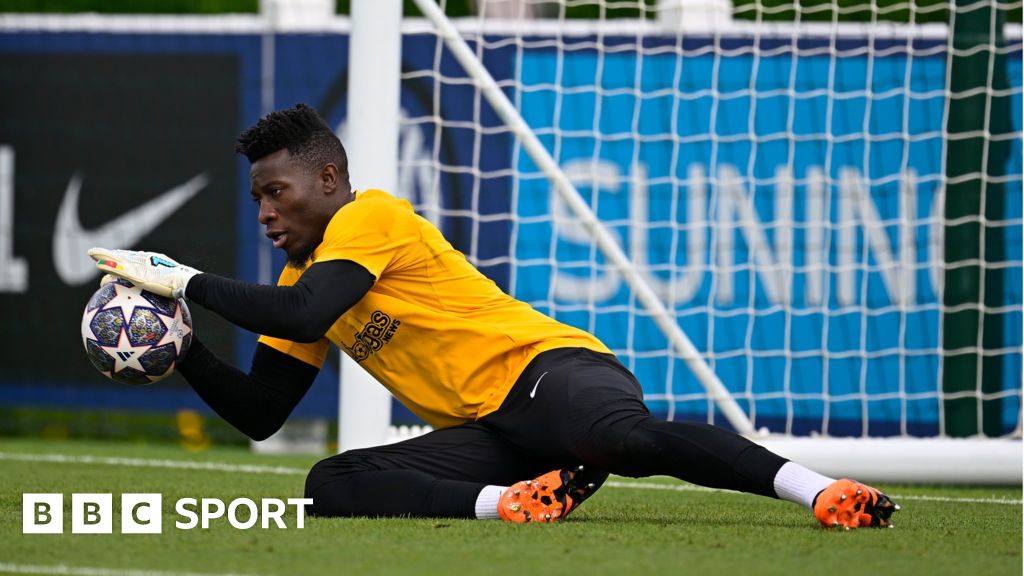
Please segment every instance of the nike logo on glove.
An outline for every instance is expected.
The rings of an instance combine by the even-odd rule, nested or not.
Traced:
[[[53,242],[53,259],[58,276],[66,283],[73,286],[84,284],[100,273],[85,252],[92,246],[100,246],[129,248],[151,232],[208,184],[209,180],[205,173],[197,176],[93,230],[84,230],[79,222],[78,209],[82,178],[76,173],[70,180],[57,216]]]

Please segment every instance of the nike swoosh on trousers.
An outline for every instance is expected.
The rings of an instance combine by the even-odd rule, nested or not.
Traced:
[[[536,392],[540,382],[543,378],[549,372],[547,371],[546,371],[539,377],[529,395],[531,399],[535,397]]]
[[[93,230],[83,230],[78,215],[79,196],[83,179],[77,172],[70,180],[60,207],[54,229],[53,248],[54,265],[58,275],[64,282],[72,286],[84,284],[101,273],[85,252],[90,248],[96,246],[108,248],[129,248],[151,232],[208,184],[209,178],[203,173]]]

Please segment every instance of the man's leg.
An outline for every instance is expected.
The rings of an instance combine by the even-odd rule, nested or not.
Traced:
[[[662,421],[652,417],[643,402],[641,387],[632,374],[611,357],[582,349],[560,349],[541,354],[526,370],[497,412],[480,421],[494,428],[512,443],[566,467],[580,464],[631,477],[669,475],[701,485],[751,492],[774,497],[773,478],[787,460],[746,439],[722,428],[701,424]]]
[[[497,501],[504,487],[524,478],[531,477],[551,469],[555,464],[527,454],[476,422],[461,426],[439,430],[396,444],[345,452],[320,461],[310,470],[306,483],[305,496],[314,500],[309,513],[320,516],[494,517],[497,512]]]
[[[634,376],[611,357],[586,350],[564,349],[544,353],[528,367],[499,411],[481,421],[497,429],[517,446],[533,447],[546,458],[563,463],[563,467],[580,463],[630,477],[667,475],[705,486],[735,490],[794,501],[813,509],[815,497],[836,481],[789,461],[730,431],[706,424],[662,421],[651,416],[642,400],[642,391]],[[851,484],[851,495],[859,489]],[[877,502],[889,502],[883,495]]]

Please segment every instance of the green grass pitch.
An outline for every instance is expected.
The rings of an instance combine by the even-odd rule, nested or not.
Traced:
[[[793,504],[737,493],[698,490],[671,479],[613,480],[566,521],[552,525],[508,525],[495,521],[404,519],[307,519],[306,529],[296,530],[290,517],[288,530],[235,530],[222,518],[209,529],[175,530],[174,502],[183,497],[214,497],[222,500],[301,497],[305,471],[316,458],[263,456],[236,449],[215,449],[193,455],[171,445],[0,440],[0,573],[133,574],[137,576],[181,574],[474,574],[695,574],[863,575],[868,574],[1020,574],[1022,562],[1021,487],[990,488],[881,486],[904,507],[894,518],[894,530],[821,530],[808,512]],[[163,493],[164,533],[157,535],[120,535],[119,494],[133,492]],[[114,493],[114,535],[70,534],[70,493]],[[65,493],[65,533],[61,535],[22,535],[22,494],[28,492]],[[181,469],[175,461],[264,466],[257,469]],[[170,461],[164,468],[149,465],[153,460]],[[279,474],[269,473],[264,467],[280,467]]]

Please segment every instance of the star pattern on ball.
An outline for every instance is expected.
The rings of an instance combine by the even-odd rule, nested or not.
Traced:
[[[83,314],[81,326],[81,332],[83,336],[84,340],[88,340],[87,334],[92,334],[91,328],[90,324],[98,312],[99,312],[100,308],[97,308],[91,311],[87,311]]]
[[[163,315],[158,309],[156,312],[159,319],[163,322],[166,329],[162,339],[153,347],[159,347],[169,343],[174,343],[177,354],[181,354],[181,342],[193,331],[184,320],[182,305],[178,304],[175,308],[174,316],[169,316]]]
[[[125,324],[129,324],[136,308],[151,308],[150,303],[133,292],[133,288],[128,287],[117,283],[111,283],[115,291],[115,296],[106,304],[100,310],[119,307],[121,308]]]
[[[145,369],[139,361],[142,355],[152,347],[148,345],[135,346],[131,343],[125,330],[122,329],[116,346],[100,346],[114,359],[114,365],[113,372],[116,373],[130,367],[145,374]]]

